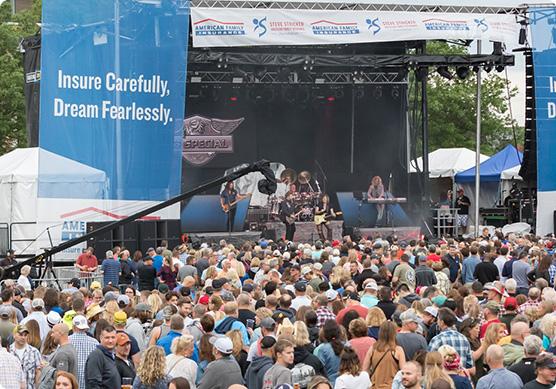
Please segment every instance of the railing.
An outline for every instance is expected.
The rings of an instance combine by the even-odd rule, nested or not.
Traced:
[[[459,208],[442,207],[431,210],[434,212],[434,231],[436,229],[437,237],[448,236],[458,236],[458,225],[457,221]]]
[[[102,285],[103,275],[101,271],[89,272],[84,272],[73,266],[64,266],[62,267],[53,267],[52,269],[54,276],[49,270],[43,278],[35,279],[33,280],[40,285],[50,287],[58,287],[56,281],[58,281],[62,289],[65,289],[70,281],[74,278],[79,278],[82,287],[86,287],[89,288],[92,282],[97,281]]]

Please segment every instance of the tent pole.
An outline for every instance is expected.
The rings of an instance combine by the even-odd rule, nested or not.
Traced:
[[[475,201],[474,216],[475,236],[479,237],[479,211],[480,189],[480,171],[481,139],[481,67],[479,67],[477,71],[477,82],[476,105],[476,154],[475,185]],[[477,40],[477,54],[481,54],[481,40]]]

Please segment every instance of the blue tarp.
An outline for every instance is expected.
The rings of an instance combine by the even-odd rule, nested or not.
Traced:
[[[502,171],[513,167],[517,165],[520,165],[523,158],[523,154],[517,150],[511,143],[502,150],[484,162],[480,164],[480,176],[481,182],[499,182]],[[474,182],[475,178],[475,166],[456,175],[455,178],[456,183],[463,183]]]

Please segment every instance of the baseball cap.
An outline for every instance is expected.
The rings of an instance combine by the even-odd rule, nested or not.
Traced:
[[[518,305],[517,303],[517,299],[513,297],[507,297],[504,302],[504,308],[510,310],[514,310],[516,309]]]
[[[32,302],[32,308],[40,308],[38,307],[44,308],[44,303],[43,299],[39,298],[34,298]]]
[[[71,285],[77,288],[79,288],[81,284],[81,282],[79,278],[72,278],[69,283]]]
[[[434,297],[430,300],[438,307],[442,307],[442,305],[446,302],[447,298],[448,297],[441,295],[439,295]]]
[[[17,334],[15,333],[22,334],[20,333],[25,332],[29,333],[29,331],[27,327],[25,325],[19,324],[20,325],[16,325],[13,330],[13,334]]]
[[[417,323],[419,322],[419,318],[413,309],[410,309],[405,311],[400,314],[400,320],[404,323],[408,323],[413,322]]]
[[[129,297],[126,295],[119,295],[117,299],[117,303],[119,304],[122,303],[124,305],[129,305],[130,301]]]
[[[342,294],[342,299],[345,300],[349,299],[359,301],[359,297],[357,293],[346,290]]]
[[[378,286],[375,280],[374,279],[370,279],[370,281],[366,283],[364,289],[369,290],[378,290]]]
[[[261,349],[268,349],[274,346],[276,342],[276,339],[272,336],[266,336],[262,338],[260,345],[261,345]]]
[[[556,369],[556,362],[552,353],[546,353],[538,356],[536,360],[536,368],[543,368]]]
[[[438,309],[432,306],[429,306],[425,308],[424,311],[435,318],[437,317],[438,313]]]
[[[101,289],[102,287],[100,282],[98,281],[93,281],[90,286],[91,291],[92,290]]]
[[[0,317],[5,319],[9,318],[10,315],[12,310],[11,309],[9,306],[5,305],[0,305]]]
[[[135,306],[135,311],[150,311],[151,309],[151,308],[148,304],[144,303],[140,303]]]
[[[160,283],[158,287],[158,291],[163,294],[169,292],[169,288],[167,284]]]
[[[304,266],[301,270],[301,275],[304,276],[312,272],[312,269],[308,266]]]
[[[109,291],[104,295],[104,299],[105,303],[109,302],[110,301],[115,301],[117,300],[117,296],[115,292]]]
[[[165,319],[169,319],[174,313],[174,310],[172,306],[170,305],[168,305],[163,308],[163,316]]]
[[[116,341],[117,345],[122,346],[126,344],[131,342],[129,336],[124,332],[118,332],[116,336]]]
[[[296,291],[303,292],[307,291],[306,290],[306,283],[304,282],[297,282],[294,286]]]
[[[56,312],[54,311],[50,311],[47,315],[46,319],[48,324],[51,328],[62,321],[62,319],[60,315]]]
[[[222,288],[225,284],[229,282],[229,280],[225,278],[218,278],[212,281],[212,287],[217,290]]]
[[[488,309],[494,313],[497,314],[500,310],[500,305],[497,303],[493,301],[488,301],[484,306],[484,308]]]
[[[118,311],[114,313],[114,324],[125,324],[127,321],[127,314],[123,311]]]
[[[221,336],[217,337],[213,337],[210,339],[210,343],[220,352],[223,354],[231,354],[233,351],[233,344],[232,342],[228,337],[224,336]]]
[[[76,315],[73,319],[72,321],[73,327],[83,330],[86,330],[90,328],[87,320],[84,315]]]
[[[275,320],[270,317],[265,317],[267,318],[262,319],[260,323],[260,327],[271,330],[275,328],[276,324]]]
[[[337,291],[332,289],[328,289],[325,294],[327,298],[328,301],[332,301],[336,299],[338,296],[339,295]]]
[[[154,251],[156,250],[152,247],[149,247],[146,252],[148,253],[149,252]]]
[[[245,292],[249,293],[253,291],[254,289],[254,288],[253,284],[247,283],[249,284],[244,284],[242,287],[242,291]]]
[[[209,303],[209,297],[208,295],[204,295],[199,299],[199,303],[203,305],[208,305]]]
[[[317,270],[317,271],[321,271],[323,267],[322,263],[318,262],[316,262],[313,266],[313,268]]]

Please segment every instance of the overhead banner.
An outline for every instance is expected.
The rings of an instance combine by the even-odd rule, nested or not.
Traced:
[[[543,235],[554,232],[554,212],[556,208],[556,164],[554,160],[554,150],[556,150],[556,51],[555,47],[556,39],[554,32],[554,21],[556,17],[556,7],[546,8],[529,9],[532,38],[533,56],[535,83],[536,113],[537,151],[537,210],[536,229],[537,235]]]
[[[189,27],[188,0],[151,0],[147,1],[127,0],[77,0],[69,2],[64,0],[50,0],[43,3],[40,120],[40,147],[105,173],[108,181],[108,198],[122,200],[165,200],[179,193],[180,188],[186,70]],[[39,185],[39,197],[52,197],[50,193]]]
[[[508,42],[515,43],[519,28],[515,15],[432,13],[400,12],[268,9],[238,9],[204,8],[198,7],[191,10],[193,45],[198,47],[252,46],[263,45],[308,45],[339,44],[438,39],[453,39],[472,40],[477,39]]]

